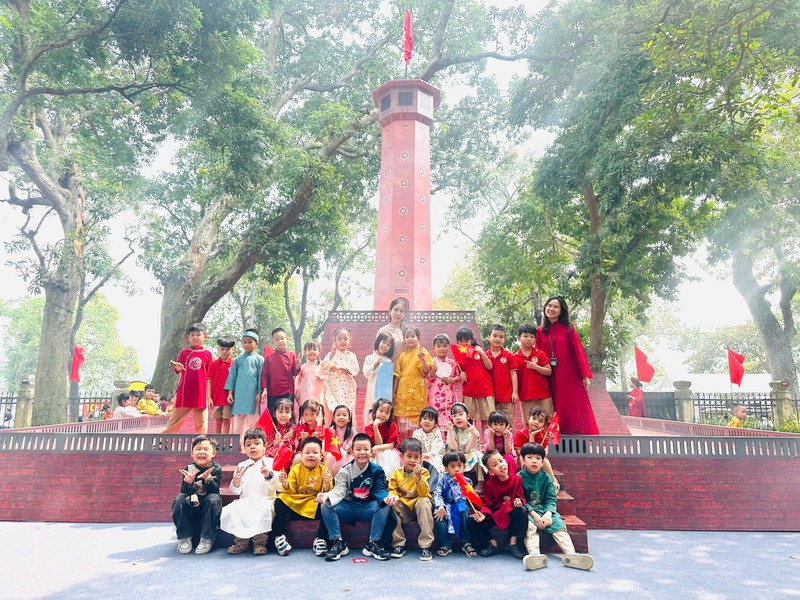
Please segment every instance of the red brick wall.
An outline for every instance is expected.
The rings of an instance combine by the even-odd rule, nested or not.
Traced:
[[[592,529],[728,530],[754,531],[800,531],[800,461],[793,459],[718,459],[709,458],[677,459],[619,458],[588,459],[563,457],[553,459],[554,468],[564,472],[567,491],[576,498],[579,516]]]

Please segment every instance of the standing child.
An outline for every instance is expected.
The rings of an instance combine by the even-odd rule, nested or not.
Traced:
[[[325,383],[325,400],[324,404],[325,416],[324,423],[326,427],[331,425],[333,409],[341,403],[349,407],[354,419],[354,425],[358,425],[355,419],[356,392],[357,388],[355,378],[359,371],[357,356],[349,350],[351,342],[351,331],[346,328],[337,328],[334,333],[334,344],[332,349],[323,361],[320,370],[321,376]]]
[[[380,541],[391,509],[385,502],[387,496],[386,477],[382,468],[370,460],[372,442],[366,434],[360,433],[353,438],[353,461],[341,469],[336,476],[333,489],[328,493],[319,494],[317,501],[321,504],[321,514],[329,534],[331,543],[325,557],[327,561],[335,561],[350,552],[341,535],[340,521],[351,523],[368,520],[371,524],[369,539],[361,552],[366,556],[371,556],[379,560],[388,560],[389,554],[381,545]]]
[[[478,448],[479,434],[478,429],[469,423],[466,404],[458,402],[452,406],[451,411],[452,422],[448,428],[447,445],[447,451],[459,451],[465,454],[465,470],[472,479],[477,481],[476,491],[480,493],[483,487],[484,475],[481,460],[482,455]]]
[[[390,400],[382,398],[374,403],[371,413],[372,422],[365,427],[365,433],[370,439],[373,445],[371,452],[372,460],[383,468],[385,472],[390,473],[401,466],[400,456],[396,447],[398,440],[398,430],[393,418],[394,405]]]
[[[472,330],[463,326],[457,332],[456,336],[457,344],[452,347],[453,354],[462,371],[461,376],[463,383],[463,401],[468,408],[468,413],[476,427],[481,427],[481,422],[486,423],[489,413],[495,410],[493,386],[490,371],[492,367],[492,363],[484,350],[475,339]]]
[[[271,470],[271,461],[265,457],[265,432],[259,428],[251,428],[244,433],[244,450],[248,458],[237,465],[229,489],[240,498],[222,508],[221,529],[235,535],[234,542],[227,550],[229,554],[240,554],[246,551],[252,540],[253,554],[258,555],[266,554],[267,537],[272,525],[272,516],[278,482],[278,478]]]
[[[296,356],[294,352],[287,350],[288,340],[285,330],[279,327],[272,330],[271,339],[274,351],[269,353],[265,352],[260,383],[263,397],[267,399],[268,409],[272,412],[276,403],[283,398],[293,399],[293,412],[297,414],[297,405],[294,398],[295,386],[295,378],[300,372],[300,357]]]
[[[397,469],[391,474],[389,482],[389,494],[385,501],[394,511],[397,521],[393,534],[390,556],[394,558],[402,558],[406,552],[406,537],[403,528],[404,524],[416,520],[420,529],[418,544],[421,551],[420,560],[427,561],[432,559],[431,547],[434,540],[432,505],[430,490],[430,472],[422,466],[422,446],[418,440],[409,437],[402,444],[403,466]]]
[[[352,421],[352,416],[349,408],[345,405],[339,405],[334,408],[333,415],[333,422],[331,428],[333,434],[337,440],[342,455],[340,459],[336,459],[333,455],[329,453],[326,458],[325,463],[334,478],[341,468],[352,460],[351,452],[353,439],[357,432],[353,426]]]
[[[547,566],[547,558],[539,552],[539,530],[550,533],[563,553],[562,562],[566,567],[588,570],[593,567],[593,558],[587,554],[577,554],[563,519],[557,511],[556,493],[549,475],[542,470],[545,454],[544,448],[540,445],[528,443],[522,447],[521,452],[524,466],[521,475],[529,521],[525,540],[525,544],[528,554],[523,558],[525,566],[529,571]]]
[[[284,446],[294,454],[297,448],[298,442],[296,431],[297,427],[294,422],[293,401],[288,398],[283,398],[277,401],[271,416],[274,424],[274,430],[266,434],[265,451],[266,456],[273,459],[276,457],[282,446]]]
[[[515,356],[517,360],[518,386],[522,415],[528,415],[531,409],[537,406],[543,408],[551,416],[554,411],[554,407],[548,379],[552,372],[550,361],[546,353],[536,347],[536,326],[529,324],[523,324],[518,329],[518,339],[520,347]]]
[[[545,450],[545,457],[543,465],[543,470],[551,477],[556,493],[560,490],[560,485],[555,475],[548,457],[547,456],[549,452],[549,429],[550,417],[546,411],[540,407],[534,406],[529,413],[526,427],[516,432],[514,438],[514,445],[520,467],[525,467],[522,463],[520,452],[523,445],[527,443],[532,443],[541,444]]]
[[[461,541],[461,548],[468,557],[473,558],[478,555],[471,543],[468,524],[469,516],[469,508],[460,485],[456,479],[456,474],[464,474],[465,458],[464,453],[460,451],[447,451],[443,458],[445,472],[441,474],[437,480],[433,496],[435,509],[434,514],[436,535],[440,544],[437,554],[443,557],[452,553],[452,536],[458,537]]]
[[[320,519],[321,514],[318,495],[331,489],[331,475],[322,462],[322,439],[309,437],[303,440],[300,448],[301,462],[293,466],[287,476],[282,470],[278,476],[283,489],[275,502],[275,513],[272,526],[274,544],[279,555],[286,556],[292,548],[285,537],[287,520],[319,520],[317,536],[313,543],[313,550],[317,556],[324,555],[327,548],[325,540],[327,533],[324,524]]]
[[[258,339],[258,331],[254,329],[248,329],[242,335],[242,343],[243,353],[234,360],[229,372],[225,387],[228,392],[228,403],[233,406],[231,411],[233,432],[240,434],[240,445],[243,445],[245,431],[254,426],[258,418],[257,411],[258,407],[260,376],[264,363],[264,358],[257,353]]]
[[[439,473],[443,471],[442,459],[445,449],[441,430],[437,426],[438,420],[438,415],[436,409],[427,407],[422,410],[419,423],[420,427],[413,432],[412,437],[420,442],[422,449],[422,459],[430,464]]]
[[[296,380],[297,398],[297,404],[301,405],[309,400],[313,400],[320,404],[323,400],[325,385],[320,376],[320,356],[321,348],[320,343],[316,340],[310,340],[304,344],[304,353],[307,360],[301,365],[299,373]],[[300,418],[300,414],[295,414],[296,419]]]
[[[221,501],[219,493],[219,485],[222,475],[222,467],[213,461],[216,451],[216,443],[203,433],[193,439],[191,453],[192,463],[180,471],[183,478],[180,492],[173,501],[172,513],[178,539],[178,552],[184,555],[192,552],[192,537],[195,526],[200,525],[200,538],[195,554],[205,554],[211,550],[220,527]]]
[[[488,426],[484,433],[484,447],[488,450],[496,450],[500,452],[502,456],[508,460],[510,465],[516,466],[516,459],[517,453],[513,444],[514,433],[509,424],[507,416],[503,412],[495,411],[489,415]],[[515,467],[512,472],[517,472]]]
[[[495,449],[487,451],[482,460],[489,473],[485,486],[481,510],[475,513],[469,523],[471,539],[475,542],[481,556],[490,557],[499,553],[498,541],[494,538],[491,530],[494,525],[501,531],[505,530],[509,532],[508,552],[516,559],[521,560],[525,557],[525,553],[517,543],[525,539],[528,523],[521,477],[510,470],[511,464]]]
[[[370,420],[370,411],[375,401],[380,398],[393,398],[393,382],[394,364],[391,358],[394,353],[394,339],[390,333],[384,332],[377,335],[374,345],[374,352],[365,358],[362,371],[364,376],[367,380],[367,384],[364,402],[363,423],[367,424]]]
[[[231,406],[228,402],[229,394],[225,387],[230,368],[234,362],[231,356],[236,339],[231,336],[223,336],[217,339],[217,350],[218,358],[213,361],[209,367],[210,391],[210,399],[209,406],[213,406],[213,416],[215,423],[215,431],[219,434],[231,434]]]
[[[505,328],[501,325],[494,324],[489,336],[490,348],[487,354],[492,364],[491,375],[496,409],[505,414],[512,430],[514,429],[516,407],[519,403],[517,361],[512,353],[504,347],[506,336]]]
[[[180,374],[180,379],[176,393],[174,408],[163,433],[174,433],[180,430],[183,421],[189,413],[193,413],[195,433],[205,434],[207,430],[208,387],[209,367],[213,359],[211,352],[203,347],[203,342],[207,337],[205,324],[196,323],[187,328],[187,335],[189,347],[181,350],[176,361],[172,361],[174,372]]]
[[[427,376],[428,386],[428,405],[436,410],[439,416],[439,428],[446,428],[450,420],[450,409],[456,400],[456,387],[461,381],[461,371],[455,360],[447,356],[450,346],[450,338],[443,333],[436,336],[433,341],[434,349],[433,365]]]
[[[421,411],[427,404],[427,392],[425,382],[425,378],[431,369],[433,360],[428,351],[419,344],[419,329],[409,326],[404,329],[405,350],[396,359],[394,369],[394,393],[395,405],[394,412],[397,419],[398,432],[400,439],[404,439],[410,435],[419,418]]]

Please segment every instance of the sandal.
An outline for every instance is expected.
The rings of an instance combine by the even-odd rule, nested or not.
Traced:
[[[469,557],[472,558],[479,556],[477,552],[470,542],[462,544],[461,550]]]
[[[441,546],[437,551],[437,555],[441,557],[447,556],[453,552],[453,548],[446,546]]]

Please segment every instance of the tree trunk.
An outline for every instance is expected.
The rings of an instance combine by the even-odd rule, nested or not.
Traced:
[[[590,327],[590,333],[588,349],[588,358],[592,372],[601,372],[606,355],[603,327],[607,309],[608,296],[606,288],[606,276],[599,274],[603,266],[593,265],[591,270],[590,283],[590,300],[591,304]],[[589,218],[588,238],[595,247],[599,248],[598,236],[601,224],[601,219],[598,199],[590,183],[584,182],[581,186],[581,190]],[[591,259],[599,261],[603,258],[596,251]]]
[[[782,380],[787,381],[794,398],[800,395],[797,372],[791,349],[791,341],[787,336],[773,312],[770,304],[765,297],[770,287],[760,285],[754,275],[752,258],[741,249],[734,249],[732,253],[732,266],[733,282],[736,288],[745,300],[754,322],[761,336],[768,359],[772,378],[777,381]]]

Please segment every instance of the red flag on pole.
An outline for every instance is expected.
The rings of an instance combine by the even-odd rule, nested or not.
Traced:
[[[269,435],[276,430],[269,410],[265,408],[258,420],[254,426],[255,427],[263,429],[267,435]]]
[[[475,511],[483,505],[481,499],[472,486],[462,473],[456,473],[454,477],[458,483],[466,499],[471,502]]]
[[[340,460],[342,457],[342,453],[340,448],[338,439],[330,428],[326,428],[325,433],[324,440],[324,444],[326,452],[330,453],[336,460]]]
[[[84,349],[76,345],[74,348],[74,354],[73,354],[71,370],[70,375],[70,381],[80,382],[80,375],[79,370],[85,361],[84,353]]]
[[[634,347],[635,353],[635,357],[637,372],[637,376],[640,381],[644,383],[649,383],[653,378],[655,371],[654,367],[648,362],[648,357],[636,346]]]
[[[743,364],[745,357],[728,348],[728,357],[730,377],[731,383],[740,386],[745,372]]]
[[[555,445],[560,445],[560,427],[559,416],[557,412],[554,412],[553,417],[552,417],[548,428],[548,432],[547,436],[545,440],[549,437]]]
[[[284,470],[288,465],[290,468],[293,458],[293,452],[287,445],[283,444],[279,449],[273,461],[273,470],[277,472]]]
[[[404,29],[404,59],[406,64],[409,64],[411,60],[413,47],[413,36],[411,16],[410,10],[407,7],[405,15]]]

